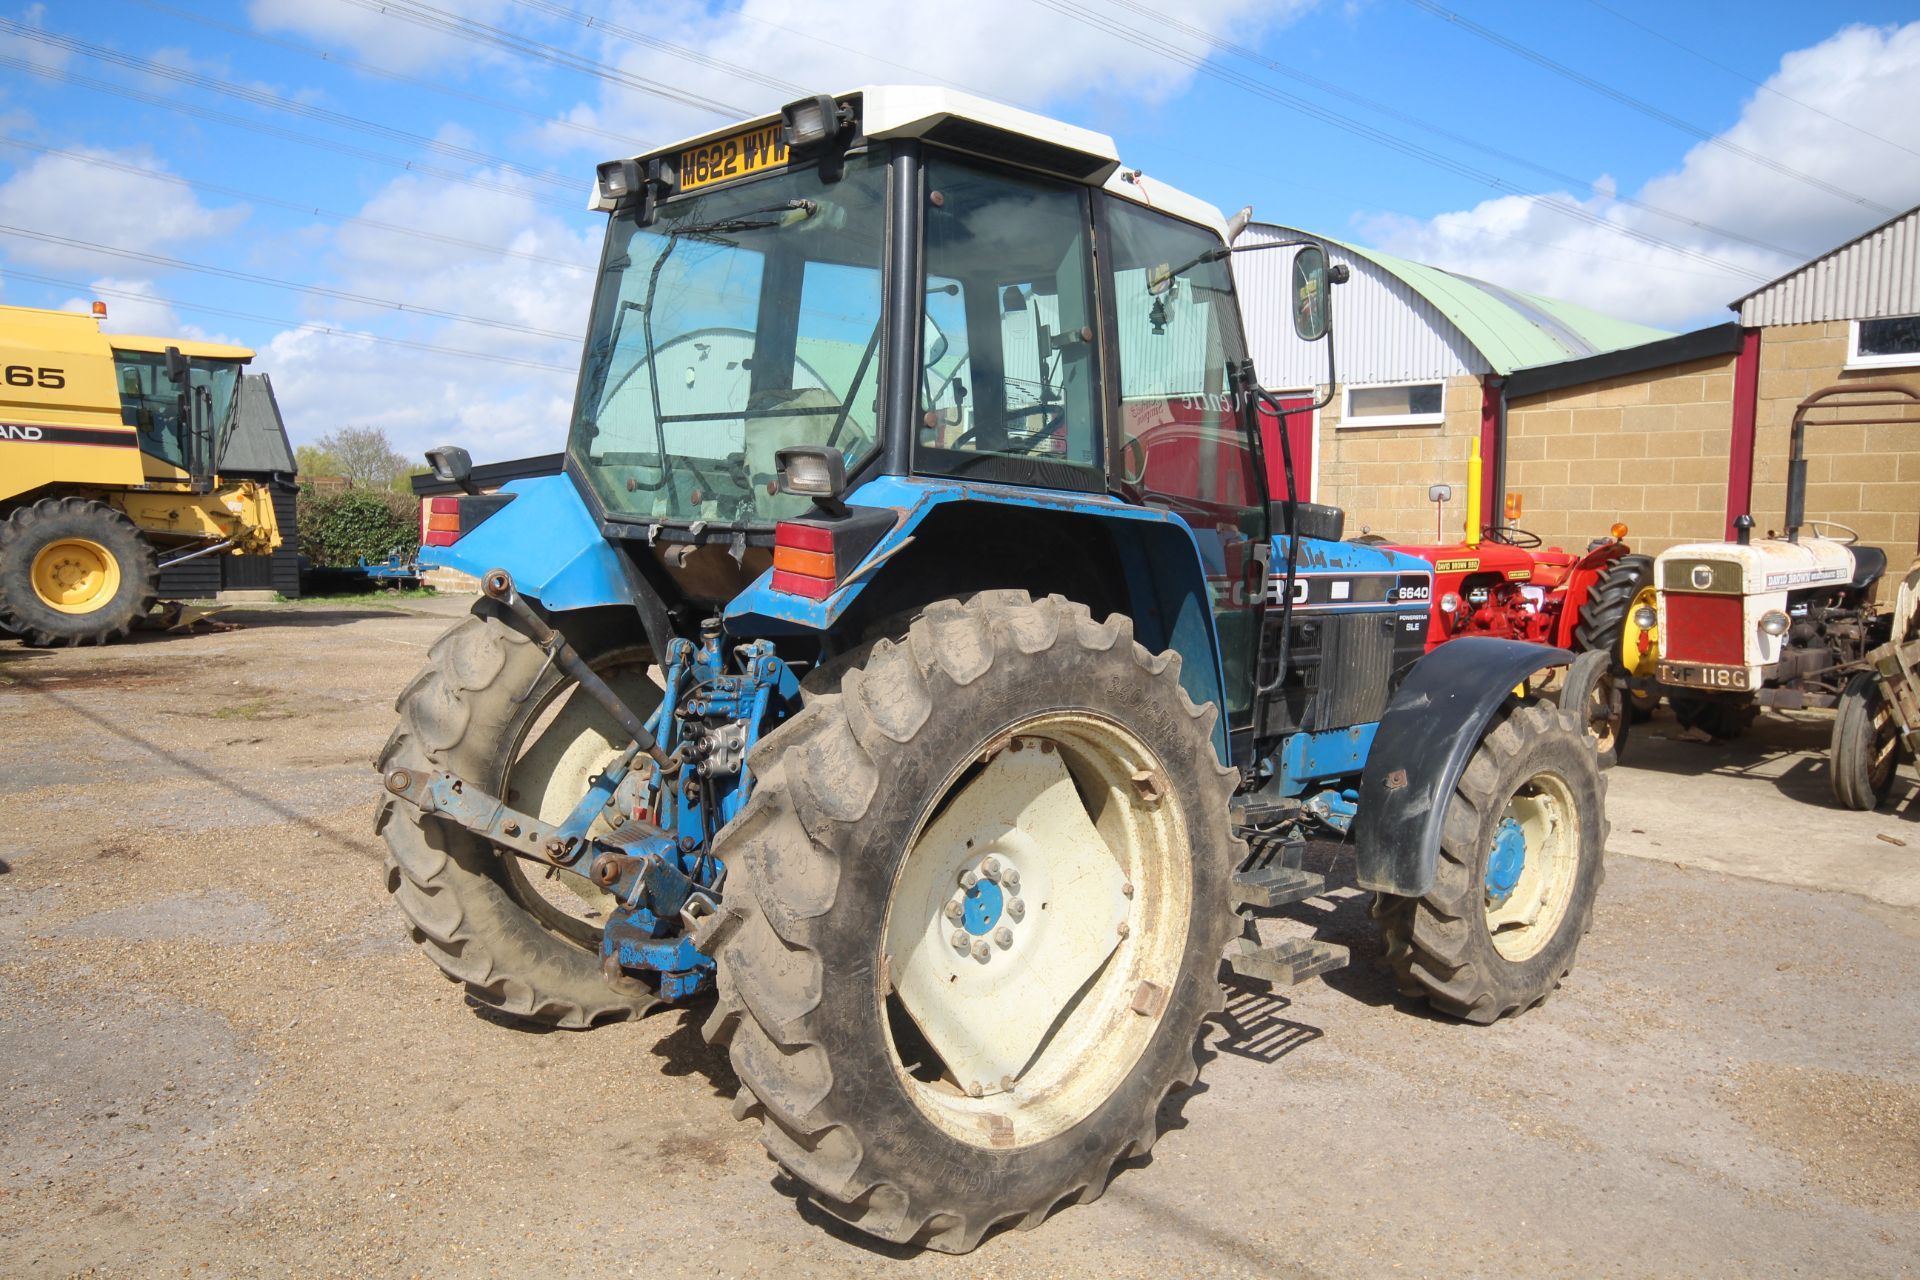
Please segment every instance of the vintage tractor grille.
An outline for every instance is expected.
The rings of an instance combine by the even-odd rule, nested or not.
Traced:
[[[1424,607],[1416,612],[1363,611],[1295,613],[1289,677],[1280,689],[1262,700],[1257,710],[1257,736],[1267,738],[1297,731],[1322,731],[1378,721],[1384,713],[1395,673],[1418,658],[1424,650],[1427,616]],[[1271,681],[1277,653],[1278,610],[1270,609],[1267,614],[1268,640],[1263,649],[1261,684]]]
[[[1744,597],[1737,595],[1701,594],[1667,591],[1664,598],[1665,614],[1661,635],[1662,656],[1671,661],[1724,665],[1742,665],[1746,664],[1745,643]]]

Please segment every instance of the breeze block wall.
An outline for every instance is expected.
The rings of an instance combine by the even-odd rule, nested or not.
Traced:
[[[1680,542],[1722,539],[1724,533],[1735,358],[1728,354],[1580,385],[1508,402],[1505,491],[1520,496],[1524,509],[1516,524],[1567,550],[1579,552],[1618,521],[1629,525],[1628,544],[1650,556]]]
[[[1805,514],[1810,518],[1836,521],[1857,530],[1863,543],[1881,548],[1888,556],[1888,572],[1882,581],[1880,601],[1888,606],[1920,539],[1920,411],[1879,408],[1871,410],[1816,410],[1807,434],[1808,477]],[[1920,368],[1845,369],[1851,332],[1845,320],[1768,328],[1761,330],[1751,512],[1758,533],[1782,528],[1791,424],[1798,404],[1811,393],[1834,384],[1895,383],[1920,394]],[[1817,425],[1822,417],[1864,417],[1870,414],[1899,419],[1888,425]]]
[[[1347,537],[1367,531],[1398,543],[1430,543],[1435,540],[1436,512],[1427,495],[1431,484],[1451,484],[1455,500],[1447,504],[1444,523],[1445,541],[1459,541],[1463,530],[1468,460],[1473,440],[1479,435],[1482,391],[1479,378],[1469,375],[1447,379],[1443,401],[1444,423],[1423,426],[1343,427],[1340,417],[1344,397],[1337,397],[1322,411],[1320,423],[1320,486],[1316,500],[1345,508]]]

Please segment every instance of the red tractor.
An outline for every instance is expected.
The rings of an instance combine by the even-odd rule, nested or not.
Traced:
[[[1659,652],[1654,633],[1635,624],[1635,604],[1652,586],[1652,558],[1631,553],[1625,524],[1616,524],[1581,555],[1542,545],[1541,537],[1509,524],[1482,525],[1478,496],[1478,447],[1470,466],[1465,541],[1442,545],[1394,545],[1390,548],[1429,561],[1435,568],[1427,650],[1466,635],[1511,639],[1565,648],[1580,656],[1567,673],[1561,701],[1587,700],[1590,724],[1605,764],[1615,763],[1623,747],[1630,712],[1651,710],[1634,703],[1622,675],[1649,675]],[[1508,521],[1520,517],[1518,495],[1510,495],[1505,514]],[[1446,486],[1434,486],[1435,501],[1444,501]]]

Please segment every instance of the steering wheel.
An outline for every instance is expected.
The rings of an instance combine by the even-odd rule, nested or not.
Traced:
[[[1816,530],[1825,529],[1837,530],[1843,536],[1829,539],[1846,546],[1856,545],[1860,539],[1858,532],[1850,527],[1834,521],[1809,519],[1804,521],[1807,526]],[[1827,534],[1821,533],[1821,537],[1828,538]]]
[[[1031,405],[1007,410],[1003,416],[1005,422],[1042,413],[1054,413],[1056,418],[1042,430],[1017,446],[1009,443],[1008,452],[1028,452],[1041,441],[1054,435],[1065,425],[1066,417],[1063,407],[1058,405]],[[945,447],[951,449],[962,449],[968,446],[984,428],[984,424],[977,424]]]
[[[1526,530],[1513,526],[1490,526],[1484,532],[1484,536],[1489,540],[1522,549],[1538,548],[1543,545],[1543,539],[1538,535]]]

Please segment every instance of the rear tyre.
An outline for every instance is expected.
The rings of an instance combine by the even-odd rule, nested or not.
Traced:
[[[461,827],[398,800],[384,792],[375,823],[387,846],[386,885],[411,923],[411,936],[450,980],[462,983],[475,1002],[517,1017],[555,1027],[582,1028],[631,1016],[658,1002],[649,992],[611,989],[601,974],[600,923],[611,900],[582,876],[565,870],[548,879],[540,867],[508,855]],[[564,818],[587,788],[589,776],[605,766],[628,741],[606,712],[552,668],[541,648],[502,621],[491,602],[484,601],[433,645],[427,665],[395,702],[401,720],[380,757],[380,770],[450,771],[550,824]],[[569,640],[643,718],[658,703],[659,690],[647,676],[648,655],[613,638],[569,633]]]
[[[1380,895],[1373,908],[1385,939],[1387,957],[1404,993],[1424,995],[1433,1007],[1471,1022],[1489,1023],[1542,1003],[1571,969],[1580,941],[1590,927],[1594,903],[1604,875],[1604,783],[1588,738],[1575,714],[1545,702],[1518,706],[1488,732],[1468,764],[1446,811],[1434,885],[1421,899]]]
[[[1561,707],[1574,713],[1585,727],[1602,769],[1612,768],[1625,756],[1630,720],[1612,654],[1598,650],[1590,650],[1580,654],[1568,669],[1557,700]]]
[[[1839,700],[1830,750],[1830,772],[1833,794],[1841,806],[1858,811],[1873,810],[1885,802],[1891,792],[1901,754],[1900,731],[1874,672],[1859,672],[1850,679]]]
[[[753,799],[715,843],[728,875],[723,916],[700,936],[718,962],[719,1002],[706,1034],[729,1048],[742,1087],[735,1114],[760,1119],[763,1144],[824,1210],[871,1235],[952,1252],[968,1251],[997,1223],[1039,1224],[1057,1204],[1099,1197],[1119,1160],[1147,1152],[1158,1136],[1156,1112],[1166,1095],[1196,1079],[1196,1033],[1221,1004],[1218,965],[1233,927],[1228,881],[1246,847],[1230,832],[1228,803],[1236,781],[1213,750],[1214,708],[1193,705],[1180,686],[1178,655],[1148,653],[1122,615],[1096,623],[1084,605],[1010,590],[929,605],[898,642],[885,638],[755,750]]]
[[[1573,635],[1575,652],[1600,650],[1613,656],[1617,674],[1651,680],[1656,675],[1658,656],[1657,628],[1642,628],[1633,620],[1637,609],[1656,606],[1652,557],[1629,555],[1614,561],[1595,581],[1581,607]],[[1622,693],[1628,718],[1639,723],[1649,718],[1658,701],[1658,695],[1642,689]],[[1648,642],[1644,653],[1640,644],[1644,635]]]
[[[76,497],[44,499],[9,513],[0,523],[0,629],[17,633],[27,644],[43,647],[105,644],[125,637],[152,606],[158,589],[156,552],[126,515],[104,504]]]

